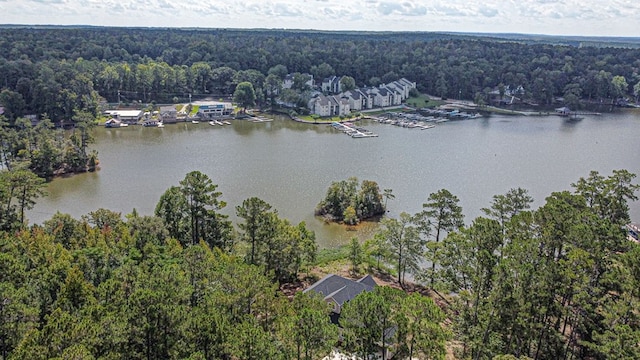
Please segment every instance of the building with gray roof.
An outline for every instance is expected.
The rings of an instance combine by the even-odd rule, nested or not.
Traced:
[[[304,293],[313,292],[318,294],[323,297],[325,301],[331,303],[333,307],[331,318],[332,322],[337,323],[343,305],[359,294],[365,291],[372,291],[377,285],[374,279],[369,275],[357,280],[348,279],[338,275],[330,274],[303,291]]]

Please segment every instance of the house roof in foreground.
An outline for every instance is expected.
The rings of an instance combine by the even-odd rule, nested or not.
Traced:
[[[371,291],[376,285],[375,280],[369,275],[357,280],[348,279],[338,275],[330,274],[303,291],[304,293],[311,291],[315,292],[323,296],[326,301],[333,301],[339,306],[338,309],[340,309],[344,303],[352,299],[363,291]]]

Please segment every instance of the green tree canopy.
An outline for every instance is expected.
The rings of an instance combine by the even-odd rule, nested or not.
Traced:
[[[245,111],[249,107],[255,105],[256,98],[256,94],[253,85],[249,82],[240,82],[236,87],[233,97],[235,102],[239,104]]]
[[[180,187],[171,187],[161,196],[154,213],[165,222],[170,235],[176,238],[184,245],[194,245],[203,240],[212,247],[217,247],[224,250],[229,250],[233,244],[231,232],[231,223],[227,220],[227,216],[218,212],[227,205],[220,198],[222,194],[217,191],[217,187],[208,176],[198,171],[192,171],[186,175],[184,179],[180,181]]]
[[[377,183],[369,180],[363,180],[359,187],[358,178],[352,177],[338,182],[333,182],[327,191],[327,195],[318,205],[315,211],[316,215],[325,216],[335,221],[343,221],[349,224],[353,224],[360,220],[384,214],[386,210],[382,200],[383,195],[381,193]]]

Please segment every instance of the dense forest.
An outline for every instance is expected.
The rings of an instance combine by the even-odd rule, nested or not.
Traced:
[[[236,206],[237,228],[219,211],[227,205],[209,177],[195,170],[161,196],[153,216],[140,216],[135,210],[125,216],[102,208],[76,219],[59,212],[41,225],[26,226],[18,220],[0,231],[0,359],[321,359],[333,349],[360,356],[378,351],[382,343],[396,358],[445,359],[634,359],[640,357],[640,245],[627,240],[624,225],[629,222],[627,202],[637,200],[634,175],[620,169],[607,177],[594,172],[572,184],[573,191],[552,192],[539,209],[529,210],[533,200],[524,189],[515,189],[494,197],[482,216],[465,226],[458,198],[444,188],[428,196],[421,212],[383,219],[377,234],[363,243],[352,241],[345,258],[354,270],[396,275],[395,287],[379,286],[374,291],[362,293],[343,306],[339,327],[330,323],[329,308],[322,298],[284,291],[290,285],[300,286],[318,279],[310,269],[321,264],[314,234],[303,224],[291,224],[265,201],[253,197]],[[408,273],[425,285],[421,292],[405,278]],[[4,178],[0,178],[0,191],[8,188]],[[30,191],[27,202],[38,196]]]
[[[240,82],[250,81],[258,94],[258,103],[264,102],[272,86],[278,86],[287,73],[309,73],[317,80],[333,75],[353,77],[357,86],[376,85],[403,77],[416,82],[420,91],[441,96],[486,101],[490,90],[523,88],[519,96],[542,106],[550,105],[557,96],[577,107],[579,99],[598,103],[640,94],[640,49],[605,47],[580,47],[448,34],[414,33],[370,33],[211,29],[71,28],[6,28],[0,28],[0,102],[10,123],[25,114],[46,115],[54,122],[70,121],[76,110],[98,113],[100,101],[131,103],[169,103],[188,100],[189,96],[230,96]]]

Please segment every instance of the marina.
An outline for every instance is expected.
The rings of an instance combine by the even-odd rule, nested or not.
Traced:
[[[332,122],[331,126],[335,129],[341,131],[349,136],[353,138],[361,138],[378,137],[378,134],[372,132],[364,128],[356,126],[352,123],[348,122],[343,123],[337,122]]]
[[[216,120],[212,120],[207,123],[212,126],[220,126],[231,125],[231,122],[224,120],[226,121]]]
[[[405,128],[425,130],[430,129],[436,126],[433,124],[427,124],[423,122],[419,122],[415,120],[409,120],[387,119],[378,118],[374,119],[380,123],[388,124]]]

